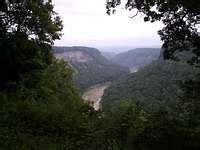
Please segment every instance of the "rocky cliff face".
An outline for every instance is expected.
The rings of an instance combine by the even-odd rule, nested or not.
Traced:
[[[84,63],[90,61],[91,61],[94,59],[87,54],[83,52],[79,51],[73,51],[75,52],[70,51],[69,52],[57,53],[56,52],[55,57],[59,59],[63,59],[70,62],[75,62]]]

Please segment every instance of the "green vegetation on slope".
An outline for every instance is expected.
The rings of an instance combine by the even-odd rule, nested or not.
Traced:
[[[0,144],[1,149],[32,150],[64,149],[66,147],[70,149],[76,149],[77,145],[83,147],[87,147],[87,140],[93,137],[87,136],[91,131],[88,118],[93,111],[88,105],[83,103],[83,100],[79,96],[72,83],[71,75],[72,71],[66,63],[62,62],[55,62],[45,70],[36,72],[31,75],[24,75],[22,80],[16,83],[16,91],[9,94],[1,92],[0,95]]]
[[[139,71],[122,78],[117,81],[107,89],[103,97],[102,103],[102,107],[105,114],[106,126],[111,128],[107,132],[108,135],[113,135],[113,142],[117,143],[119,149],[154,150],[170,150],[168,149],[177,150],[185,150],[189,149],[198,150],[200,147],[199,143],[200,137],[200,101],[198,71],[190,66],[186,64],[164,61],[155,62]]]
[[[188,64],[165,61],[159,60],[145,67],[141,70],[136,73],[130,74],[122,78],[115,82],[106,90],[102,99],[102,107],[108,110],[111,109],[114,105],[120,101],[127,100],[133,100],[134,102],[138,102],[143,105],[147,104],[149,105],[172,104],[177,97],[183,94],[179,87],[179,83],[184,82],[182,81],[193,79],[195,76],[195,69],[188,65]]]
[[[63,59],[69,62],[74,70],[74,79],[75,83],[79,86],[82,91],[93,85],[106,82],[115,80],[119,78],[119,77],[128,73],[128,69],[126,67],[122,67],[113,63],[109,61],[104,57],[101,54],[98,50],[94,48],[82,47],[54,47],[54,52],[56,57],[59,58]]]

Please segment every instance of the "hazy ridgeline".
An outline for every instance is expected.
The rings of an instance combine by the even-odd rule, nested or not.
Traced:
[[[128,67],[131,70],[138,70],[151,63],[159,58],[161,52],[159,48],[139,48],[135,49],[129,50],[128,51],[117,54],[110,59],[113,62],[122,66]]]

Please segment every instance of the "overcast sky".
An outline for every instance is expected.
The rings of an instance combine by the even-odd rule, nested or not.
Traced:
[[[64,22],[63,36],[62,36],[61,40],[55,42],[55,45],[60,46],[85,46],[94,47],[98,48],[102,50],[108,50],[124,48],[149,47],[160,47],[161,43],[160,39],[157,33],[158,30],[162,28],[162,24],[158,22],[156,23],[144,23],[141,15],[138,15],[135,19],[131,19],[128,17],[135,14],[135,12],[128,12],[124,10],[123,6],[120,6],[117,11],[116,14],[109,16],[106,13],[105,4],[105,0],[53,0],[55,7],[56,12],[58,12]]]

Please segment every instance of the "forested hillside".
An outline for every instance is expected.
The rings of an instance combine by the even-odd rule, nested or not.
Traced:
[[[74,71],[74,79],[75,83],[79,86],[81,90],[83,90],[93,85],[106,82],[115,80],[121,76],[122,76],[128,73],[128,68],[117,65],[109,61],[104,57],[101,54],[98,50],[94,48],[82,47],[54,47],[54,53],[57,58],[62,59],[69,62],[71,65]]]
[[[174,100],[178,98],[179,96],[183,94],[180,88],[181,81],[189,80],[194,79],[196,74],[197,74],[197,70],[196,70],[187,64],[183,63],[179,63],[168,61],[159,60],[154,62],[135,73],[133,73],[123,77],[114,83],[106,90],[102,99],[102,105],[103,109],[109,110],[116,105],[122,101],[131,100],[135,102],[139,102],[142,105],[146,105],[153,107],[153,105],[166,105],[171,104],[169,105],[174,105]]]
[[[133,72],[149,64],[155,60],[157,60],[160,54],[160,49],[156,48],[136,48],[138,49],[129,50],[129,51],[118,54],[111,58],[111,61],[118,64],[122,66],[128,67]]]

